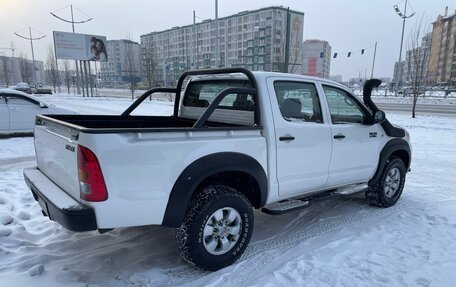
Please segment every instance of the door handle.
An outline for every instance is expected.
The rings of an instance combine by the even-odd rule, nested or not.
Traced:
[[[335,136],[334,134],[334,139],[344,139],[345,137],[345,135],[341,134],[336,134]]]
[[[278,140],[283,141],[291,141],[295,139],[295,137],[291,136],[283,136],[278,138],[280,139]]]

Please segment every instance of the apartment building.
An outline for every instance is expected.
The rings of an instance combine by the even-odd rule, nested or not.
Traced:
[[[6,87],[15,84],[19,82],[26,82],[30,84],[40,83],[44,83],[44,65],[42,61],[35,60],[35,75],[33,72],[33,61],[20,57],[14,57],[0,56],[0,87]]]
[[[102,85],[112,87],[121,87],[131,82],[139,82],[141,79],[141,61],[140,44],[130,40],[120,39],[122,40],[107,40],[107,62],[101,62],[100,73],[99,77]]]
[[[143,75],[156,85],[173,85],[181,73],[188,70],[227,67],[245,67],[251,70],[278,71],[286,71],[294,73],[300,73],[302,64],[299,60],[302,42],[304,13],[287,9],[283,7],[268,7],[260,9],[242,12],[216,20],[210,19],[194,24],[151,33],[141,36],[142,64]],[[217,44],[219,48],[217,54]]]
[[[392,83],[391,83],[394,88],[397,88],[403,86],[405,81],[405,75],[404,71],[405,65],[405,61],[400,61],[402,62],[395,62],[394,67],[393,78]]]
[[[302,74],[310,76],[320,77],[325,78],[329,78],[330,72],[331,51],[331,47],[327,41],[318,40],[312,39],[314,40],[305,40],[302,46]]]
[[[430,80],[433,84],[442,83],[446,83],[447,85],[456,86],[456,11],[453,15],[448,15],[448,7],[447,7],[443,16],[439,15],[436,21],[432,23],[433,27],[432,34],[431,47],[429,60],[428,75]]]
[[[405,85],[409,85],[413,82],[419,82],[423,84],[427,84],[428,80],[428,70],[429,58],[431,49],[432,37],[432,33],[428,33],[423,37],[419,46],[415,44],[415,48],[407,50],[404,64],[403,69],[403,76],[402,80]]]

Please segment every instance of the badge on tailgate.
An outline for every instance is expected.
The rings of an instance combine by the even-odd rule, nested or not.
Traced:
[[[73,146],[69,144],[68,143],[65,147],[66,149],[70,151],[75,152],[75,146]]]

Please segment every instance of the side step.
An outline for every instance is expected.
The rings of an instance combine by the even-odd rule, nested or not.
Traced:
[[[306,197],[283,200],[278,202],[272,203],[262,208],[262,212],[272,215],[278,215],[283,214],[304,208],[309,206],[313,203],[320,200],[329,198],[337,196],[345,196],[366,190],[369,186],[366,184],[357,184],[327,191],[314,195]]]

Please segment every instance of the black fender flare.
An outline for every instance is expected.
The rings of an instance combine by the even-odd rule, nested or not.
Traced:
[[[255,208],[259,208],[265,205],[267,198],[267,177],[265,171],[256,159],[244,154],[232,152],[221,152],[208,155],[198,159],[185,168],[176,181],[170,193],[162,224],[163,226],[172,227],[179,227],[183,220],[189,202],[192,195],[201,183],[206,179],[211,176],[221,172],[226,172],[230,171],[247,173],[256,180],[260,191],[260,204]]]
[[[386,143],[381,152],[378,166],[376,172],[372,178],[368,183],[369,186],[373,186],[377,183],[388,160],[391,155],[396,152],[406,152],[408,158],[408,162],[404,162],[406,165],[406,170],[409,170],[411,161],[411,152],[409,144],[403,139],[399,138],[395,138]]]

